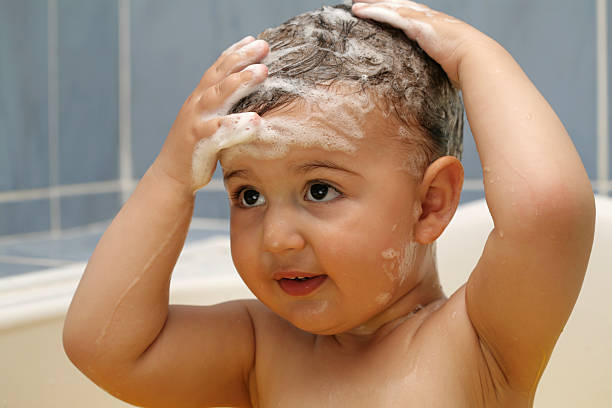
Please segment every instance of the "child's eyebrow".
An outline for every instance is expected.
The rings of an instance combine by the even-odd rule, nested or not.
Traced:
[[[331,161],[326,161],[317,160],[304,163],[300,163],[292,166],[292,170],[297,173],[307,173],[313,170],[320,169],[320,168],[329,169],[345,172],[354,175],[361,176],[356,172],[346,168],[336,163]]]
[[[330,169],[345,172],[353,175],[360,176],[360,174],[352,170],[346,168],[336,163],[329,161],[324,161],[316,160],[303,163],[295,164],[291,166],[291,170],[296,173],[300,173],[305,174],[311,171],[318,169]],[[245,169],[239,169],[237,170],[230,171],[223,175],[224,182],[226,182],[230,179],[235,177],[248,178],[249,176],[249,171]]]
[[[237,170],[231,171],[226,174],[224,174],[223,178],[224,182],[226,182],[231,178],[235,177],[239,177],[246,178],[248,174],[248,170],[239,169],[241,170]]]

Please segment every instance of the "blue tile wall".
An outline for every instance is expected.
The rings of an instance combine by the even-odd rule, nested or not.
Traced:
[[[17,190],[45,187],[49,185],[49,170],[47,121],[47,17],[46,0],[23,0],[21,1],[4,1],[0,3],[0,191]]]
[[[310,0],[184,0],[171,2],[164,0],[130,0],[131,45],[132,152],[134,178],[139,178],[155,158],[183,102],[198,82],[204,72],[225,48],[247,35],[255,35],[267,27],[277,25],[298,13],[342,1]],[[112,218],[119,208],[119,193],[87,195],[88,183],[118,179],[118,85],[118,8],[116,0],[58,0],[59,142],[60,185],[83,184],[83,195],[61,198],[61,228],[70,228]],[[596,1],[580,2],[566,0],[508,1],[466,0],[429,0],[430,6],[465,20],[496,39],[511,52],[556,111],[572,136],[591,179],[597,179],[596,32]],[[48,230],[51,226],[49,200],[14,201],[2,193],[49,187],[50,154],[48,129],[47,0],[0,0],[0,236]],[[195,215],[201,217],[227,217],[229,213],[226,193],[204,190],[198,194]],[[468,179],[480,179],[482,175],[475,145],[468,126],[466,126],[463,161]],[[464,191],[461,202],[482,198],[483,191]],[[608,56],[612,56],[612,26],[608,36]],[[612,7],[608,7],[608,27],[612,25]],[[608,92],[612,102],[612,80]]]
[[[60,184],[68,184],[112,180],[118,178],[118,18],[116,1],[95,1],[63,0],[58,2],[59,34],[60,146]]]
[[[18,264],[12,263],[0,262],[0,278],[2,278],[10,276],[14,276],[31,272],[39,271],[46,268],[36,265]]]
[[[474,191],[464,190],[461,195],[460,204],[463,204],[472,201],[479,200],[484,198],[484,191]]]
[[[138,177],[142,176],[157,154],[178,112],[184,101],[197,84],[205,71],[227,47],[247,35],[255,35],[272,25],[277,25],[300,12],[318,8],[326,2],[318,0],[300,1],[263,1],[249,2],[237,0],[168,2],[163,0],[133,0],[131,10],[132,38],[132,122],[134,161],[134,174]]]
[[[205,188],[197,193],[194,211],[194,217],[215,218],[229,218],[229,207],[228,196],[225,191],[209,191]]]
[[[65,235],[54,238],[45,237],[33,238],[21,241],[5,243],[0,243],[0,261],[8,262],[13,257],[20,258],[23,260],[30,259],[32,262],[44,260],[54,260],[56,264],[79,262],[83,262],[87,260],[94,250],[103,232],[101,231],[88,232],[70,235]]]
[[[120,194],[116,193],[107,193],[105,194],[96,194],[64,197],[60,200],[61,216],[61,228],[71,228],[91,223],[112,219],[120,209]]]
[[[0,236],[7,235],[20,234],[45,231],[50,229],[50,205],[49,200],[31,200],[31,201],[0,203]]]

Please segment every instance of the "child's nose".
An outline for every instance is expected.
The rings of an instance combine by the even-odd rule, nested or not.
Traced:
[[[270,205],[264,219],[263,234],[263,249],[268,252],[277,253],[289,250],[299,250],[304,248],[305,244],[305,240],[298,226],[297,216],[291,209],[283,208],[275,208]]]

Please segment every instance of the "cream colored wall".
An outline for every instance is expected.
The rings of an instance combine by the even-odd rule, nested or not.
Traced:
[[[0,382],[0,407],[13,408],[25,408],[29,407],[54,408],[81,407],[96,408],[130,407],[129,405],[117,400],[93,384],[76,369],[65,356],[61,344],[61,334],[63,322],[63,315],[51,320],[14,328],[0,333],[0,348],[2,356],[3,378]]]
[[[597,220],[594,245],[588,269],[580,295],[570,318],[557,344],[538,388],[534,407],[539,408],[573,408],[577,407],[600,408],[612,408],[612,198],[597,197]],[[438,243],[439,265],[443,284],[447,293],[451,293],[466,281],[469,272],[475,265],[481,253],[487,236],[493,225],[484,200],[463,206]]]

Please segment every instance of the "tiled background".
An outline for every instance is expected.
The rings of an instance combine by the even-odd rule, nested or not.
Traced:
[[[249,34],[255,34],[294,15],[326,4],[324,0],[87,0],[0,0],[0,241],[34,233],[59,234],[73,228],[111,219],[158,152],[180,106],[206,69],[227,46]],[[610,16],[605,0],[576,1],[572,0],[432,0],[427,4],[465,20],[498,40],[513,54],[561,117],[577,146],[597,192],[608,194],[612,191],[612,172],[607,160],[611,155],[608,128],[608,56],[610,35],[606,27]],[[199,193],[196,217],[221,218],[228,217],[227,200],[218,180]],[[466,134],[464,163],[467,177],[464,201],[483,197],[481,172],[469,130]]]

